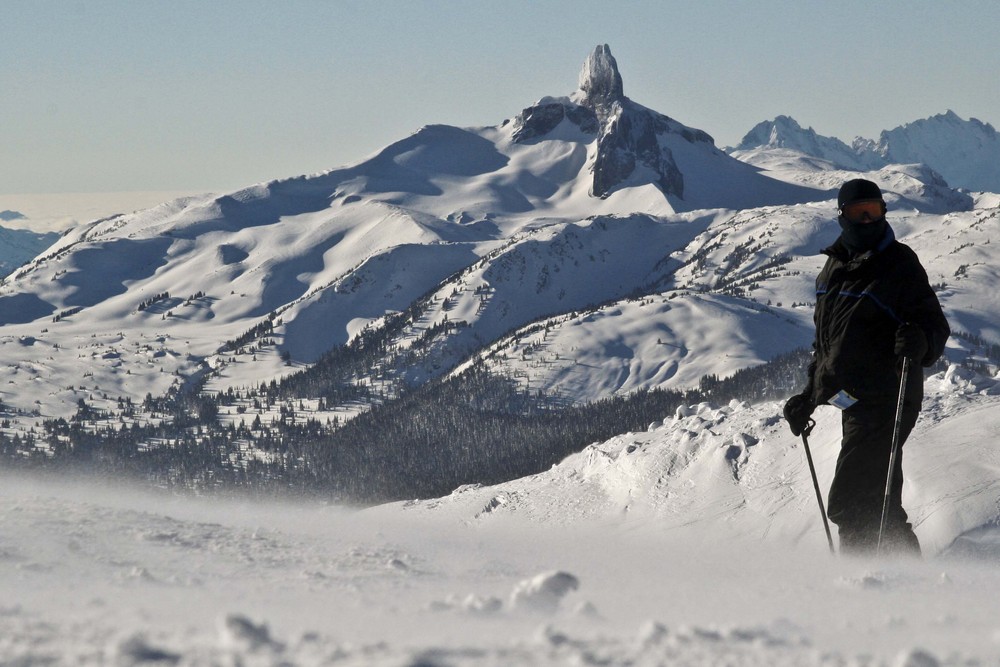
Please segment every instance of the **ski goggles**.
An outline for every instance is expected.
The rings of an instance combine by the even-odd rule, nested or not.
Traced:
[[[857,224],[879,220],[884,214],[884,202],[880,200],[868,200],[846,204],[841,210],[841,214],[848,222]]]

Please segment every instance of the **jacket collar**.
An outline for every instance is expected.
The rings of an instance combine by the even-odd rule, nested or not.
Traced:
[[[872,257],[882,252],[892,244],[895,240],[895,236],[891,226],[887,224],[885,234],[875,249],[857,256],[852,256],[840,237],[831,245],[821,250],[821,253],[837,259],[846,264],[860,264]]]

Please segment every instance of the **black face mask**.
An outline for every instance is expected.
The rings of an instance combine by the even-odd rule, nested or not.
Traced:
[[[859,255],[876,249],[885,236],[888,224],[884,216],[875,221],[864,223],[850,223],[843,216],[839,216],[838,221],[842,230],[841,239],[852,255]]]

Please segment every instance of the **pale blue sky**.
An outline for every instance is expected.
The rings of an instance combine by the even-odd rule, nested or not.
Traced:
[[[353,163],[426,124],[494,125],[545,95],[566,95],[575,89],[580,66],[596,44],[608,43],[619,64],[628,97],[713,135],[720,146],[736,143],[756,123],[784,113],[824,134],[848,141],[951,109],[961,116],[1000,124],[999,4],[995,0],[943,2],[921,1],[634,1],[380,0],[241,0],[0,0],[0,193],[89,192],[132,190],[224,190]]]

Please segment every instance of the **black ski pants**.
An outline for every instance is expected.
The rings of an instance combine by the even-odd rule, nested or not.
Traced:
[[[859,403],[844,411],[842,416],[843,436],[834,479],[828,497],[828,517],[839,527],[840,553],[859,555],[874,554],[877,548],[896,413],[896,404],[863,405]],[[882,547],[884,553],[920,555],[920,547],[902,504],[902,446],[916,423],[919,409],[904,405],[900,428],[900,437]]]

